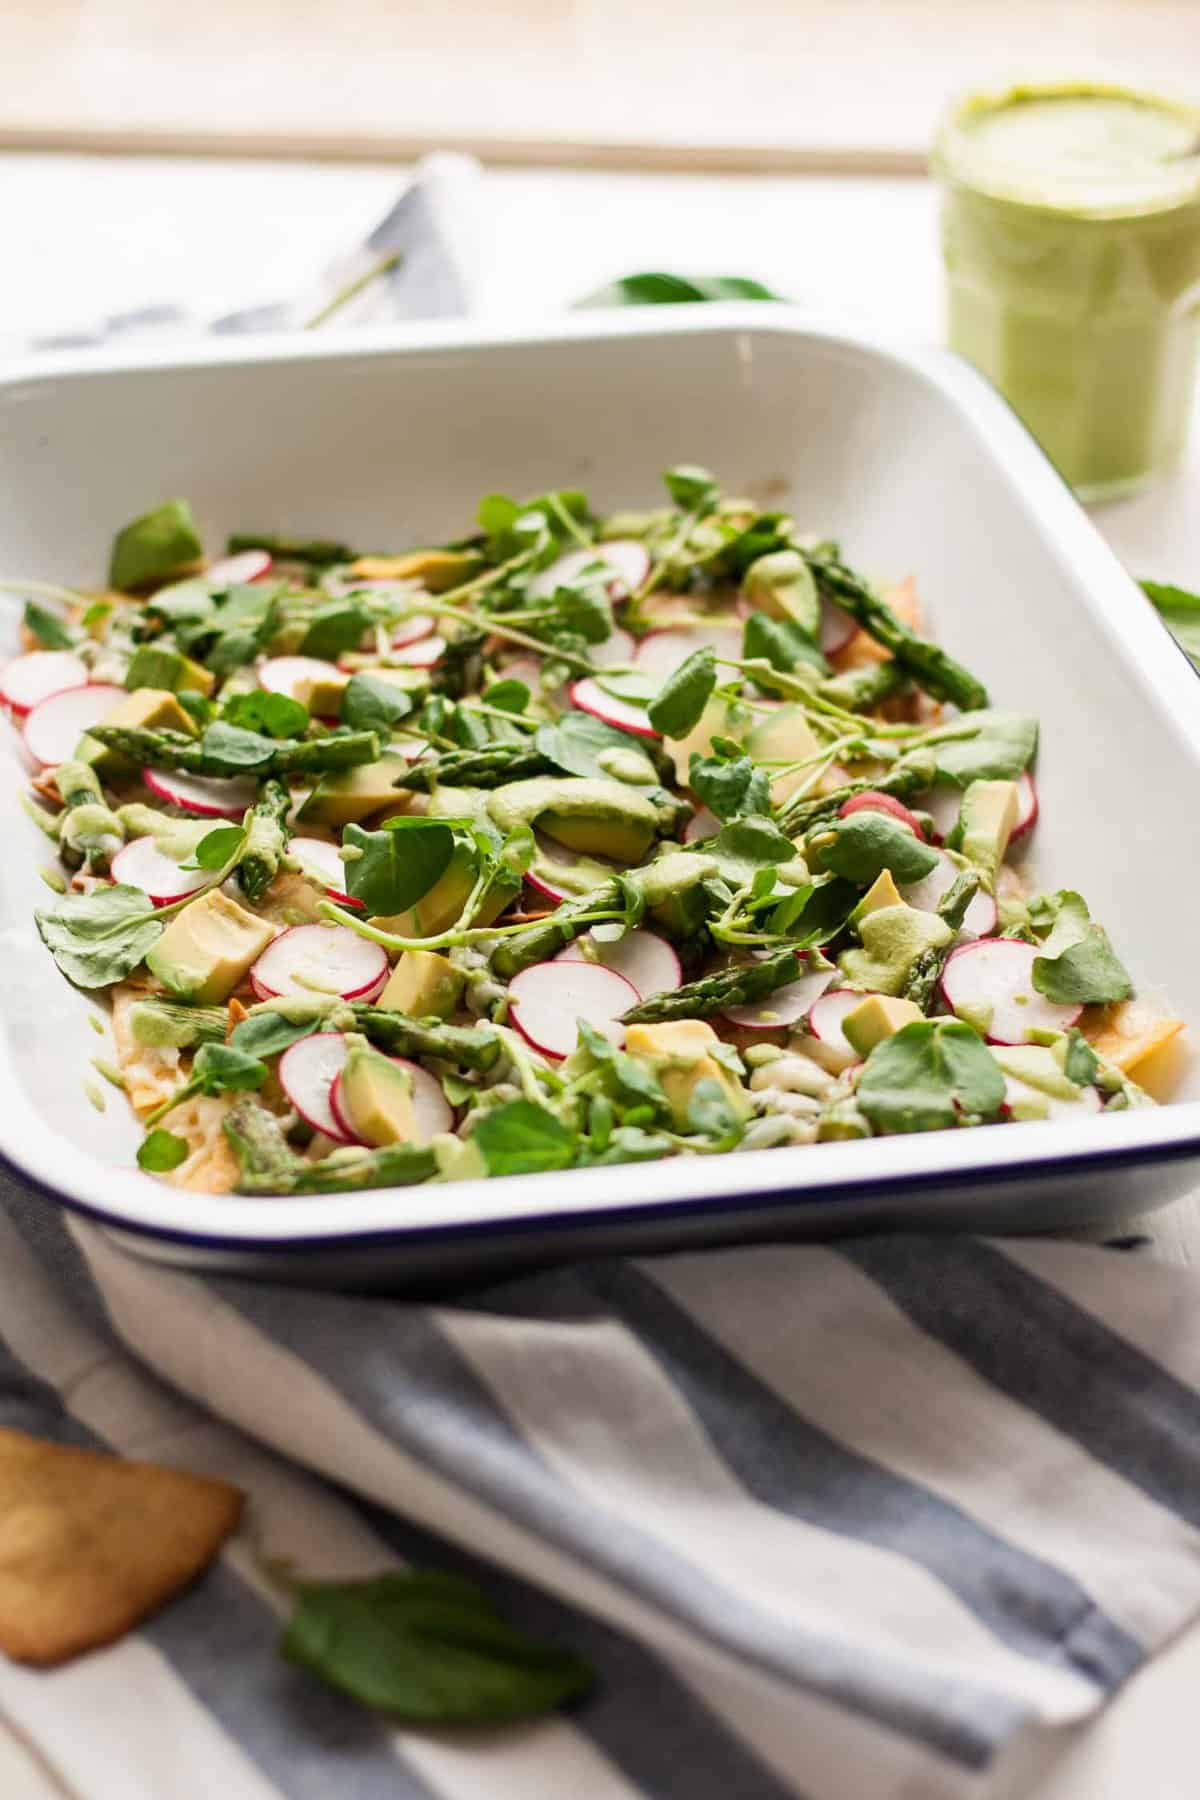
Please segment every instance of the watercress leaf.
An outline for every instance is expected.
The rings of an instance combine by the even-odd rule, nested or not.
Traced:
[[[553,603],[562,628],[575,633],[587,644],[601,644],[611,637],[613,628],[611,603],[603,589],[589,588],[581,582],[570,587],[560,587],[555,592]],[[611,580],[611,571],[602,571],[601,580]]]
[[[771,808],[768,776],[750,758],[739,754],[735,760],[722,760],[692,752],[690,759],[689,784],[692,790],[717,818],[723,821],[746,815],[769,815]]]
[[[157,917],[150,898],[140,889],[118,884],[86,895],[69,894],[35,915],[39,933],[67,978],[84,989],[105,986],[122,979],[138,965],[162,933],[165,923]]]
[[[647,706],[658,698],[662,691],[661,684],[642,671],[637,669],[626,671],[606,669],[598,672],[594,678],[601,690],[615,697],[640,706]]]
[[[625,1107],[640,1105],[650,1109],[649,1118],[653,1120],[669,1115],[670,1108],[658,1077],[649,1065],[617,1048],[608,1038],[581,1019],[578,1024],[578,1039],[580,1048],[587,1053],[593,1066],[603,1070],[610,1097]]]
[[[212,699],[196,691],[184,689],[176,694],[175,698],[202,732],[216,716],[216,706]]]
[[[338,599],[317,607],[311,616],[307,631],[300,647],[300,654],[334,662],[343,653],[357,649],[371,622],[369,613],[353,599]]]
[[[633,742],[630,735],[582,711],[566,711],[555,722],[540,726],[533,740],[535,748],[566,773],[582,777],[604,776],[608,772],[599,759],[620,753],[623,758],[631,755],[640,759],[653,774],[653,766]]]
[[[172,499],[128,524],[117,534],[112,547],[108,575],[108,587],[125,590],[165,581],[182,568],[202,558],[203,549],[189,505],[184,499]]]
[[[425,819],[404,819],[402,828],[367,831],[352,823],[343,832],[343,844],[362,853],[346,861],[345,889],[352,898],[361,901],[369,916],[388,916],[405,911],[426,895],[448,868],[454,849],[454,831],[443,821]]]
[[[714,511],[720,497],[719,486],[709,471],[694,465],[678,465],[664,471],[663,480],[672,501],[683,512],[703,516]]]
[[[310,723],[307,707],[285,694],[259,690],[251,693],[236,693],[223,703],[220,716],[225,723],[281,739],[301,737]]]
[[[588,1691],[594,1679],[584,1660],[557,1646],[541,1644],[508,1626],[479,1588],[460,1576],[431,1570],[409,1570],[357,1581],[297,1584],[296,1606],[279,1646],[282,1655],[363,1704],[414,1724],[488,1724],[546,1713]]]
[[[1154,605],[1177,643],[1197,668],[1200,669],[1200,595],[1174,585],[1144,580],[1140,586]]]
[[[1053,1001],[1062,1004],[1114,1002],[1130,998],[1134,991],[1132,981],[1114,951],[1104,930],[1091,920],[1087,904],[1075,890],[1061,890],[1049,896],[1037,896],[1031,904],[1030,919],[1038,933],[1046,932],[1039,956],[1034,961],[1032,978],[1035,989]]]
[[[1100,1071],[1099,1060],[1089,1043],[1075,1027],[1068,1034],[1064,1063],[1064,1072],[1069,1080],[1082,1087],[1092,1085]]]
[[[1032,762],[1037,746],[1038,725],[1034,717],[994,709],[962,713],[947,729],[957,733],[969,729],[970,735],[928,745],[940,774],[964,788],[976,780],[1014,779]]]
[[[1005,1081],[1001,1069],[982,1039],[965,1023],[952,1020],[916,1020],[874,1047],[868,1058],[857,1087],[857,1104],[877,1132],[892,1133],[952,1128],[960,1123],[995,1119],[1005,1099]]]
[[[579,1151],[578,1135],[545,1108],[524,1098],[505,1103],[481,1115],[472,1139],[478,1146],[490,1176],[570,1168]]]
[[[612,1131],[602,1148],[598,1145],[589,1150],[584,1160],[591,1165],[609,1165],[662,1159],[674,1153],[676,1147],[671,1137],[659,1132],[649,1130],[627,1121]]]
[[[259,733],[233,725],[222,719],[217,719],[206,728],[200,741],[204,754],[213,762],[219,761],[232,773],[249,770],[267,763],[275,753],[276,741]]]
[[[317,1014],[306,1020],[292,1020],[280,1013],[266,1012],[250,1014],[235,1027],[231,1039],[232,1046],[247,1055],[260,1061],[278,1054],[319,1028],[320,1020]]]
[[[749,661],[764,660],[774,669],[782,673],[792,673],[800,663],[812,667],[827,674],[828,666],[815,642],[792,620],[777,620],[759,612],[752,612],[746,620],[743,638],[743,659]]]
[[[393,727],[411,714],[414,703],[410,694],[396,685],[366,672],[353,675],[345,691],[340,721],[352,730],[375,730],[385,742]]]
[[[165,1129],[160,1128],[150,1131],[137,1150],[137,1163],[146,1172],[159,1173],[169,1172],[179,1166],[189,1155],[188,1141]]]
[[[199,841],[191,857],[180,863],[180,868],[213,871],[221,869],[237,855],[246,839],[246,831],[241,827],[232,824],[214,828]]]
[[[67,625],[54,614],[30,600],[26,602],[23,613],[23,626],[34,636],[41,647],[50,650],[63,650],[72,648],[76,640]]]
[[[679,739],[684,737],[695,727],[715,689],[716,677],[714,653],[711,647],[706,645],[692,652],[669,677],[647,708],[649,723],[664,736]]]
[[[730,859],[751,869],[790,862],[797,856],[796,848],[781,830],[768,818],[757,816],[737,817],[726,824],[716,836],[706,841],[703,847],[706,853]]]
[[[787,937],[788,942],[798,947],[812,947],[828,943],[844,929],[861,896],[858,886],[839,877],[798,888],[779,902],[772,910],[767,921],[767,930]]]
[[[218,1043],[205,1043],[197,1050],[193,1063],[191,1079],[202,1093],[213,1095],[227,1091],[252,1091],[261,1087],[268,1074],[266,1064],[237,1046]]]
[[[524,682],[510,678],[494,682],[484,690],[482,697],[485,704],[518,717],[526,712],[531,697],[529,688]]]
[[[919,881],[937,866],[939,855],[933,847],[917,838],[913,832],[899,820],[884,812],[862,810],[832,822],[817,834],[822,838],[829,835],[831,842],[821,842],[819,854],[823,865],[835,874],[864,886],[872,884],[884,869],[890,870],[899,885]]]
[[[770,512],[758,515],[750,523],[734,533],[726,542],[716,558],[716,564],[721,571],[740,580],[751,565],[760,558],[788,548],[793,521],[784,513]]]
[[[112,602],[104,600],[97,600],[89,604],[81,616],[80,623],[83,629],[90,632],[105,623],[114,610]]]
[[[725,1146],[731,1147],[742,1137],[743,1129],[741,1120],[725,1087],[715,1078],[705,1077],[693,1085],[688,1098],[686,1113],[688,1132],[718,1140]]]
[[[218,634],[205,653],[205,664],[218,676],[229,675],[252,661],[277,630],[278,600],[284,589],[283,584],[256,584],[234,584],[218,604],[215,615],[200,623],[205,634],[215,627]]]
[[[521,511],[520,505],[510,497],[500,494],[489,494],[482,497],[477,510],[477,520],[482,531],[490,537],[494,538],[508,532]]]

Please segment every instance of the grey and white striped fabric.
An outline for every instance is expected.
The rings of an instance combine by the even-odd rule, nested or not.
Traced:
[[[438,1306],[194,1277],[133,1260],[88,1226],[9,1185],[0,1217],[0,1422],[228,1476],[252,1496],[247,1525],[209,1577],[126,1642],[49,1675],[0,1666],[0,1710],[37,1754],[50,1794],[92,1800],[264,1800],[268,1797],[426,1800],[948,1800],[1019,1795],[1043,1761],[1200,1608],[1200,1306],[1193,1276],[1108,1250],[1063,1244],[906,1238],[603,1262],[529,1276]],[[595,1695],[568,1715],[501,1733],[425,1734],[388,1728],[276,1658],[277,1605],[261,1564],[264,1551],[318,1577],[358,1575],[412,1562],[469,1571],[527,1629],[586,1653],[601,1677]]]

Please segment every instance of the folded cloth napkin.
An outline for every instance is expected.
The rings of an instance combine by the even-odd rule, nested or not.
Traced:
[[[905,1237],[596,1262],[517,1278],[444,1304],[342,1295],[183,1273],[139,1260],[8,1180],[0,1216],[0,1423],[225,1476],[250,1494],[247,1525],[202,1582],[122,1643],[48,1674],[0,1664],[0,1708],[62,1792],[86,1800],[260,1800],[267,1795],[441,1800],[944,1800],[1025,1793],[1032,1770],[1200,1609],[1200,1310],[1194,1276],[1109,1250],[1057,1243]],[[278,1608],[263,1556],[290,1558],[307,1577],[349,1578],[413,1563],[471,1574],[515,1624],[585,1655],[599,1676],[594,1694],[564,1715],[507,1730],[418,1733],[373,1717],[277,1658]]]

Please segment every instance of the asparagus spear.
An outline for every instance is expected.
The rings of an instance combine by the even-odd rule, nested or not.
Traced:
[[[289,1147],[278,1119],[263,1105],[247,1098],[236,1103],[224,1121],[224,1128],[239,1164],[238,1192],[249,1195],[323,1193],[378,1187],[405,1186],[425,1181],[436,1171],[436,1158],[430,1149],[400,1143],[377,1149],[342,1149],[314,1163],[296,1155]]]
[[[197,741],[175,731],[98,725],[88,734],[143,767],[150,766],[207,776],[232,777],[249,774],[261,775],[295,772],[326,773],[375,762],[380,754],[379,736],[373,731],[336,733],[313,739],[265,740],[262,760],[250,764],[220,750],[221,739],[208,743],[209,733]]]
[[[719,871],[715,859],[703,852],[703,845],[689,850],[672,849],[650,864],[634,869],[579,898],[562,903],[547,919],[530,924],[526,930],[498,940],[489,957],[492,973],[506,981],[526,967],[554,956],[598,919],[627,916],[631,897],[639,896],[648,910],[676,900]]]
[[[978,680],[937,645],[913,632],[862,579],[834,558],[811,550],[804,553],[822,594],[850,614],[862,628],[883,645],[932,697],[957,705],[963,712],[989,706],[987,691]]]
[[[130,1010],[129,1021],[133,1037],[137,1042],[148,1046],[194,1049],[205,1043],[225,1042],[229,1015],[224,1007],[189,1006],[154,997],[137,1002]]]
[[[329,1021],[329,1029],[351,1029],[361,1032],[375,1045],[391,1054],[417,1059],[427,1057],[438,1058],[462,1068],[485,1072],[493,1067],[501,1055],[502,1039],[488,1026],[482,1023],[471,1028],[415,1019],[401,1012],[366,1004],[344,1002],[336,997],[303,997],[287,997],[258,1004],[250,1009],[251,1017],[273,1012],[299,1025],[310,1021],[316,1024],[335,1014]]]
[[[801,968],[795,950],[787,949],[760,961],[726,969],[683,986],[645,999],[622,1015],[624,1024],[647,1023],[673,1019],[704,1017],[720,1012],[729,1006],[750,1004],[764,998],[776,989],[795,980]]]
[[[904,988],[904,997],[926,1009],[933,999],[951,945],[938,948],[930,948],[921,953],[914,964]],[[977,870],[962,870],[941,897],[936,908],[938,915],[956,932],[961,928],[967,909],[981,886],[981,878]]]
[[[285,536],[262,533],[245,532],[231,534],[227,541],[227,550],[231,554],[251,549],[262,549],[279,560],[305,562],[318,566],[327,566],[355,560],[356,552],[346,545],[333,541],[292,539]]]
[[[903,667],[894,658],[849,671],[841,675],[819,682],[816,691],[820,697],[850,712],[868,712],[889,699],[910,692],[912,684]]]
[[[847,800],[864,791],[884,792],[906,801],[932,786],[936,776],[936,764],[931,753],[922,750],[913,752],[880,776],[850,782],[828,794],[796,800],[784,805],[776,820],[781,830],[793,837],[818,821],[835,816]]]
[[[86,864],[91,872],[106,872],[111,858],[126,840],[122,821],[105,803],[100,781],[93,767],[83,762],[69,761],[58,766],[54,779],[65,808],[59,828],[59,841],[64,860],[71,868]]]
[[[253,901],[259,899],[278,873],[288,838],[287,818],[291,805],[291,795],[286,785],[277,779],[271,778],[262,783],[258,800],[248,816],[246,844],[238,871],[238,880],[247,897]]]
[[[430,792],[435,785],[494,788],[516,781],[559,772],[558,765],[543,753],[526,744],[498,744],[483,749],[448,752],[433,758],[425,758],[409,767],[396,786],[421,792]]]

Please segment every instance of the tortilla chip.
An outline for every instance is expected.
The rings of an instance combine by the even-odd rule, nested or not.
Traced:
[[[1160,1014],[1137,1000],[1097,1009],[1085,1019],[1082,1031],[1097,1053],[1128,1075],[1185,1028],[1183,1019]]]
[[[16,1661],[48,1667],[118,1639],[192,1581],[207,1567],[240,1520],[244,1497],[238,1489],[222,1481],[148,1463],[124,1461],[112,1455],[36,1439],[20,1431],[0,1427],[0,1648]]]

